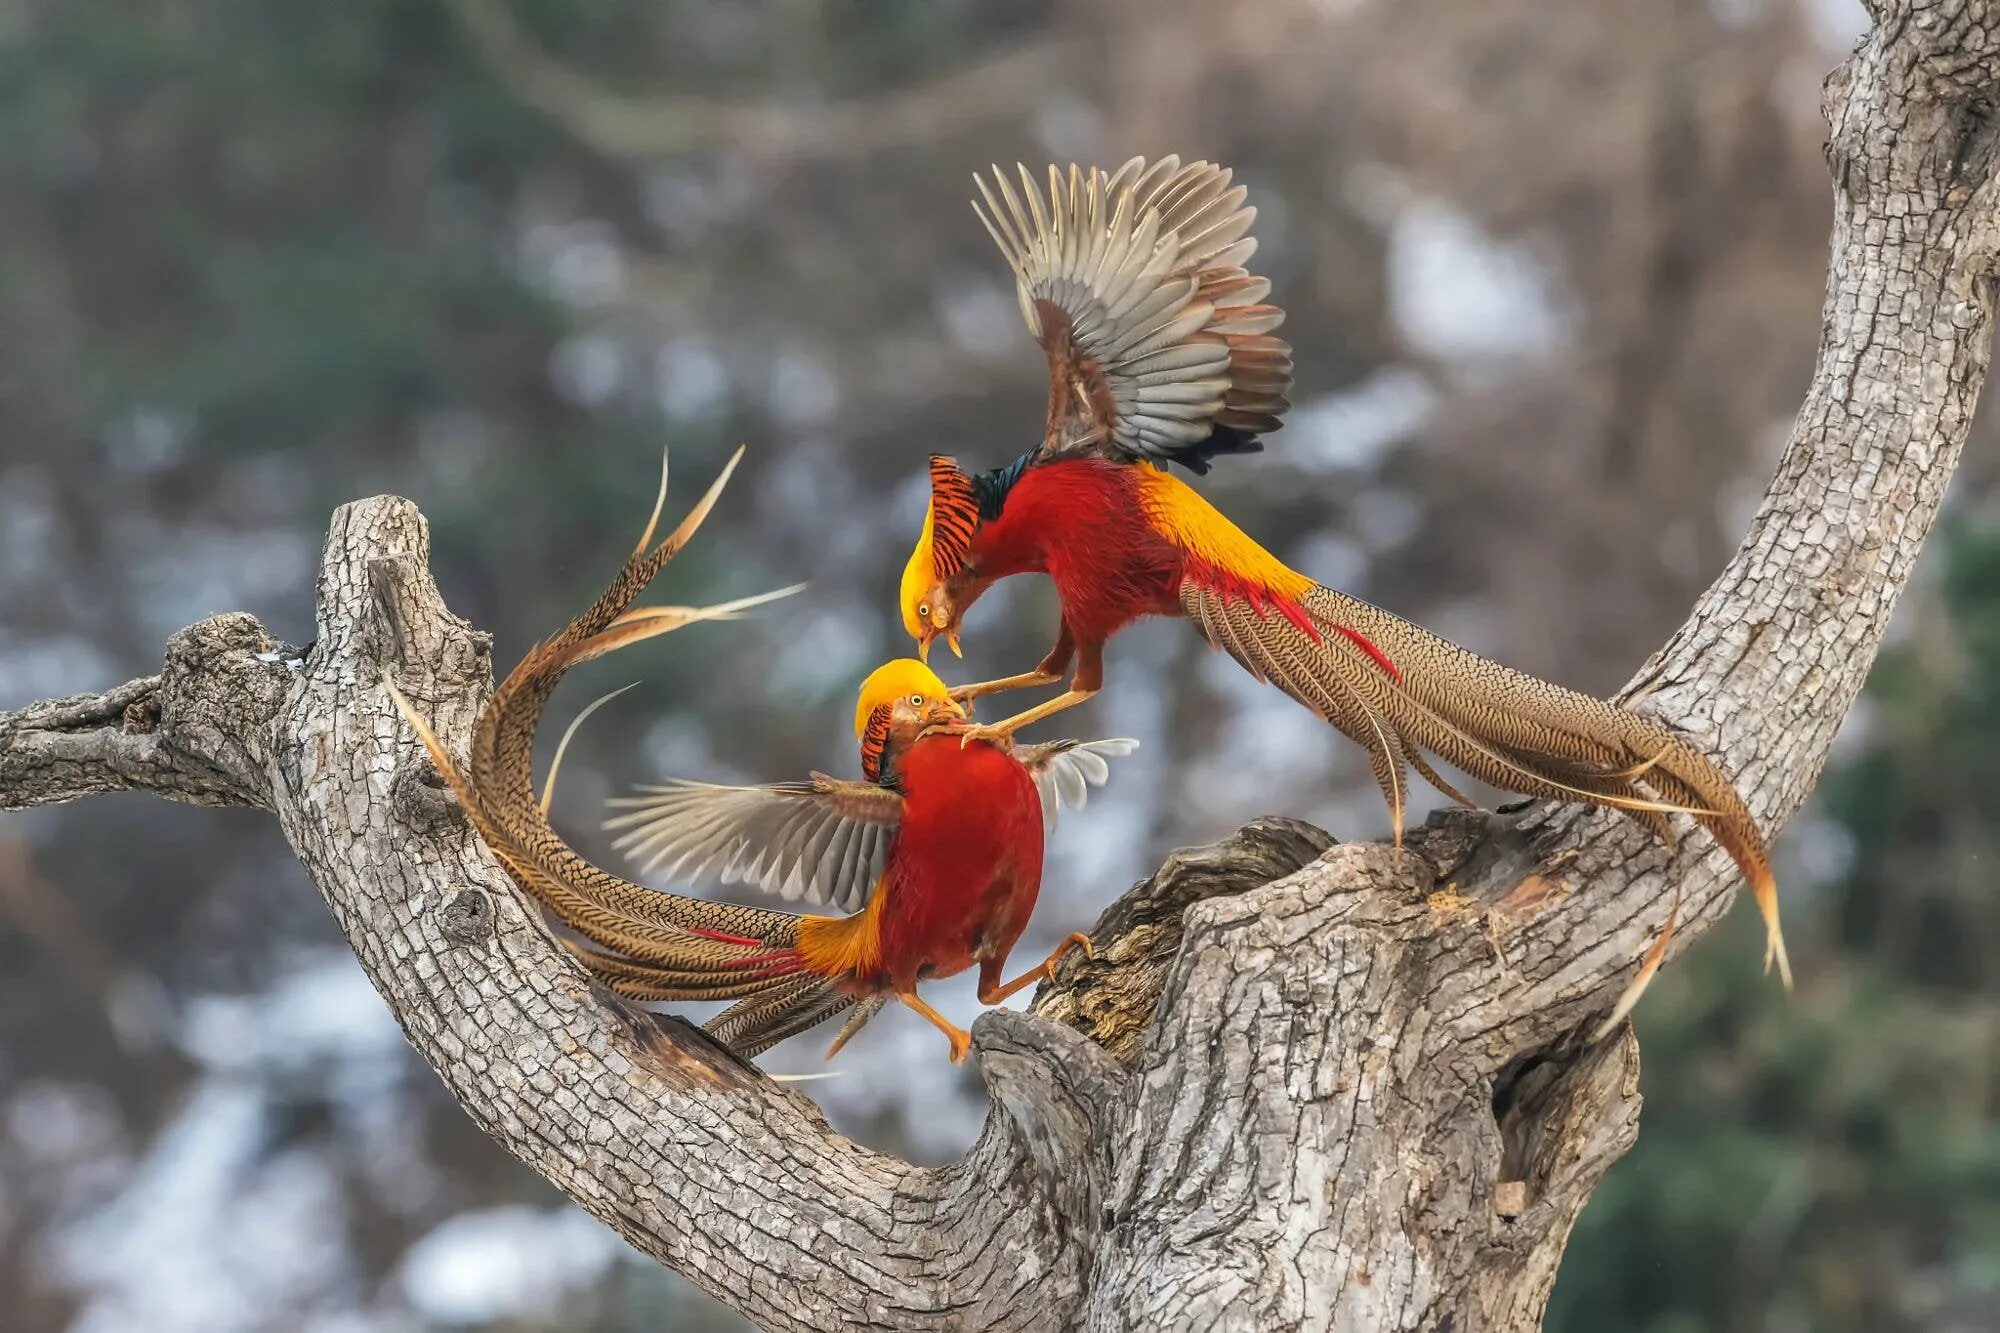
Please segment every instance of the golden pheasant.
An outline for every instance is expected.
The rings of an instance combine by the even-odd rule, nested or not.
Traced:
[[[931,504],[901,584],[902,618],[924,655],[940,635],[957,651],[963,614],[996,580],[1029,572],[1050,576],[1062,607],[1057,644],[1033,672],[956,689],[957,699],[1056,681],[1076,661],[1067,692],[994,725],[969,728],[971,737],[1006,737],[1099,691],[1105,641],[1148,615],[1183,616],[1260,680],[1272,683],[1365,747],[1400,840],[1409,768],[1457,801],[1468,803],[1425,760],[1428,753],[1496,786],[1529,796],[1595,803],[1627,812],[1666,838],[1666,815],[1688,813],[1726,848],[1748,880],[1767,929],[1767,955],[1790,985],[1772,872],[1761,833],[1729,779],[1688,743],[1644,716],[1493,663],[1387,612],[1289,569],[1167,469],[1170,463],[1203,474],[1217,455],[1257,451],[1286,408],[1292,361],[1266,281],[1247,272],[1254,212],[1226,168],[1171,157],[1151,164],[1136,158],[1115,171],[1050,168],[1047,196],[1023,166],[1019,191],[997,167],[972,205],[1012,267],[1023,316],[1048,358],[1050,393],[1042,442],[1003,468],[972,475],[944,456],[931,458]]]
[[[785,898],[835,906],[850,915],[787,917],[784,929],[751,935],[719,930],[700,932],[744,951],[729,978],[813,979],[826,992],[877,1000],[893,997],[931,1021],[950,1039],[952,1060],[963,1060],[970,1038],[917,995],[918,980],[952,975],[979,964],[979,1001],[994,1005],[1048,975],[1068,949],[1089,946],[1086,936],[1072,933],[1046,960],[1010,981],[1000,979],[1008,955],[1028,922],[1040,888],[1045,833],[1064,800],[1081,806],[1088,787],[1108,778],[1107,758],[1131,752],[1132,741],[1062,742],[1013,749],[1011,744],[961,743],[965,713],[938,677],[919,661],[903,658],[878,668],[862,685],[855,718],[863,781],[845,781],[814,773],[808,781],[747,788],[678,781],[614,802],[628,811],[610,820],[620,849],[676,880],[710,873],[721,881],[752,884]],[[701,987],[667,984],[653,998],[698,999]]]
[[[706,1026],[715,1037],[747,1057],[853,1008],[834,1050],[894,996],[938,1024],[962,1059],[969,1038],[916,996],[915,982],[981,964],[981,998],[995,1003],[1044,975],[1082,936],[1072,936],[1040,966],[1006,983],[999,974],[1032,909],[1039,886],[1044,830],[1063,801],[1080,806],[1088,787],[1108,778],[1107,757],[1129,752],[1133,742],[960,745],[963,711],[928,667],[907,658],[876,671],[863,687],[856,721],[866,782],[845,782],[815,774],[808,782],[756,789],[677,784],[653,790],[634,803],[626,846],[684,873],[715,867],[720,876],[859,911],[851,917],[802,916],[646,889],[589,863],[553,830],[532,782],[532,749],[542,710],[571,666],[697,621],[732,618],[763,596],[706,608],[634,607],[636,599],[700,526],[737,463],[733,461],[674,533],[652,544],[667,486],[636,549],[604,594],[560,633],[532,650],[497,689],[477,722],[469,764],[461,769],[392,681],[386,687],[475,827],[516,880],[576,938],[564,942],[614,991],[637,1000],[736,1000]]]

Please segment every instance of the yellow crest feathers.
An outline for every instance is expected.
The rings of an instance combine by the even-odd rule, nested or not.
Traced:
[[[933,558],[934,505],[928,506],[922,530],[902,575],[900,595],[900,609],[906,632],[913,638],[921,638],[926,627],[924,620],[917,612],[935,581]]]
[[[875,710],[904,696],[917,695],[939,700],[947,699],[950,691],[943,681],[923,663],[913,658],[894,659],[879,667],[866,678],[860,689],[855,720],[856,738],[860,739],[866,732],[869,720]]]
[[[900,590],[903,625],[912,638],[922,639],[930,626],[919,610],[934,586],[951,578],[964,567],[981,520],[980,504],[973,480],[950,456],[930,455],[929,466],[932,493],[921,534],[905,567]]]

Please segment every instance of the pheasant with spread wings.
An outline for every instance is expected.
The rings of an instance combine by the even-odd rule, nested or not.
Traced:
[[[970,1039],[917,996],[916,983],[980,965],[980,998],[995,1003],[1050,973],[1066,950],[1088,942],[1073,935],[1043,963],[1008,982],[1000,976],[1039,892],[1045,832],[1063,803],[1077,808],[1135,741],[960,744],[965,712],[929,668],[909,658],[883,666],[863,684],[856,720],[864,782],[813,775],[808,782],[744,788],[680,782],[647,790],[617,820],[625,846],[682,879],[703,874],[850,911],[852,916],[805,915],[651,889],[603,870],[576,852],[549,824],[548,807],[567,734],[538,799],[531,765],[541,713],[561,680],[576,665],[701,621],[729,619],[784,592],[705,607],[635,606],[637,599],[701,526],[736,464],[735,459],[672,534],[654,542],[667,483],[636,549],[593,605],[529,654],[499,685],[478,720],[468,760],[454,758],[393,681],[384,684],[476,829],[519,884],[565,929],[564,942],[605,986],[629,999],[735,1001],[705,1027],[744,1057],[849,1012],[834,1050],[894,997],[937,1023],[961,1060]]]
[[[753,982],[855,996],[860,1006],[833,1049],[890,998],[901,1001],[946,1033],[954,1062],[964,1059],[971,1038],[917,995],[918,981],[949,976],[978,964],[980,1002],[995,1005],[1046,976],[1071,948],[1090,948],[1083,934],[1069,935],[1042,963],[1005,982],[1001,973],[1035,906],[1041,879],[1045,833],[1062,805],[1082,806],[1089,787],[1109,778],[1108,760],[1137,748],[1130,740],[1070,741],[1019,747],[984,740],[962,745],[965,713],[936,675],[915,659],[900,659],[875,670],[861,688],[855,719],[863,781],[842,780],[815,773],[808,781],[742,788],[684,781],[655,786],[614,802],[626,811],[606,823],[620,834],[615,845],[651,871],[677,881],[698,878],[753,885],[788,900],[837,908],[847,915],[786,917],[784,928],[753,934],[696,928],[718,944],[744,950],[720,978],[672,979],[628,989],[646,999],[708,999],[714,983]],[[742,1040],[726,1020],[715,1029],[726,1042]]]
[[[1201,475],[1218,456],[1257,451],[1286,408],[1293,364],[1267,280],[1250,274],[1252,210],[1226,168],[1169,158],[1150,164],[1136,158],[1115,171],[1050,168],[1047,195],[1024,167],[1017,186],[996,167],[973,206],[1012,267],[1023,317],[1046,354],[1051,384],[1042,442],[1007,466],[977,474],[933,456],[930,507],[901,584],[901,615],[924,655],[940,636],[957,652],[963,614],[997,580],[1028,572],[1051,577],[1062,618],[1055,647],[1033,671],[955,690],[958,699],[1057,682],[1075,661],[1068,691],[1000,722],[969,729],[970,736],[1000,738],[1089,698],[1102,687],[1104,643],[1138,618],[1181,615],[1260,680],[1271,682],[1365,748],[1400,838],[1411,769],[1456,800],[1465,801],[1428,763],[1432,755],[1493,785],[1526,795],[1616,807],[1666,837],[1669,814],[1691,815],[1727,849],[1747,878],[1766,925],[1768,956],[1790,982],[1765,840],[1732,784],[1707,757],[1650,718],[1495,664],[1393,615],[1288,568],[1167,469],[1171,463]]]

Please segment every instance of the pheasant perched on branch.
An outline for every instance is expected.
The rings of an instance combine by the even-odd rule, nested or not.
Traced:
[[[613,803],[627,810],[606,824],[622,832],[615,846],[676,879],[712,872],[723,881],[752,884],[785,898],[835,906],[850,915],[785,918],[786,926],[758,933],[708,932],[716,941],[745,949],[736,973],[861,998],[860,1022],[891,996],[930,1020],[949,1038],[953,1061],[963,1060],[971,1039],[917,995],[918,980],[952,975],[978,964],[980,1002],[995,1005],[1052,972],[1070,948],[1090,949],[1086,935],[1071,934],[1041,963],[1009,981],[1001,980],[1006,960],[1028,921],[1039,891],[1045,834],[1064,801],[1080,807],[1089,787],[1109,778],[1107,761],[1137,747],[1130,740],[1064,741],[1019,748],[987,741],[963,744],[965,713],[932,670],[912,658],[879,667],[862,685],[854,722],[864,780],[849,782],[814,773],[808,781],[747,788],[684,782],[652,787]],[[698,988],[666,978],[646,998],[696,999]],[[717,1028],[729,1040],[734,1027],[726,1015]],[[860,1024],[857,1020],[836,1039],[835,1051]]]
[[[1762,836],[1731,782],[1704,756],[1651,719],[1490,662],[1402,619],[1288,568],[1167,469],[1173,463],[1201,475],[1219,455],[1257,451],[1286,408],[1293,363],[1266,280],[1249,274],[1254,213],[1226,168],[1169,158],[1151,164],[1136,158],[1115,171],[1050,168],[1047,195],[1023,166],[1017,187],[996,167],[972,205],[1012,267],[1024,319],[1046,354],[1051,386],[1042,441],[1001,469],[973,474],[941,455],[931,458],[931,505],[902,580],[901,615],[923,654],[942,636],[957,653],[963,615],[992,583],[1015,574],[1046,573],[1057,590],[1062,618],[1056,645],[1033,671],[954,690],[957,699],[1054,682],[1076,661],[1067,692],[969,735],[999,738],[1085,700],[1101,689],[1105,641],[1146,615],[1183,616],[1260,680],[1273,683],[1364,747],[1400,838],[1411,768],[1453,799],[1469,805],[1427,762],[1427,753],[1508,791],[1619,808],[1666,838],[1668,814],[1688,814],[1714,835],[1746,875],[1767,929],[1767,955],[1790,985],[1771,868]]]
[[[960,745],[965,713],[927,666],[908,659],[883,666],[863,686],[856,724],[866,782],[815,776],[803,783],[741,789],[686,783],[652,789],[613,823],[630,830],[622,844],[680,873],[715,868],[720,877],[853,911],[848,917],[804,916],[650,890],[602,870],[575,852],[548,824],[548,791],[536,797],[531,752],[542,712],[563,674],[579,663],[701,620],[727,619],[792,589],[706,608],[634,607],[636,599],[700,526],[741,456],[741,450],[677,530],[654,545],[667,480],[645,534],[604,595],[556,636],[532,650],[498,688],[477,723],[469,765],[461,769],[392,682],[384,683],[481,835],[518,882],[576,937],[567,944],[610,988],[634,1000],[736,1000],[706,1026],[714,1036],[747,1057],[853,1008],[834,1050],[894,996],[926,1016],[951,1037],[953,1059],[962,1059],[970,1039],[916,996],[916,981],[981,964],[981,998],[992,1004],[1050,973],[1061,954],[1087,940],[1075,935],[1038,967],[1006,983],[999,974],[1035,903],[1046,827],[1063,801],[1081,806],[1087,787],[1108,777],[1107,757],[1128,753],[1134,742]]]

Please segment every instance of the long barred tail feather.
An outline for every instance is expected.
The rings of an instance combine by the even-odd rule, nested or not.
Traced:
[[[851,1010],[851,1018],[827,1054],[829,1059],[840,1047],[850,1029],[857,1029],[885,1003],[879,996],[872,1006],[858,1005],[853,996],[825,984],[823,978],[796,978],[792,989],[776,991],[764,997],[742,1000],[706,1024],[708,1032],[745,1057],[754,1057],[780,1042]]]
[[[1401,839],[1407,769],[1413,767],[1448,796],[1465,802],[1423,759],[1426,753],[1494,786],[1533,797],[1592,803],[1622,811],[1671,845],[1669,815],[1685,815],[1710,832],[1743,872],[1767,929],[1767,968],[1774,962],[1787,989],[1793,984],[1779,919],[1775,882],[1763,836],[1733,785],[1706,756],[1650,718],[1493,663],[1370,604],[1329,588],[1315,587],[1300,600],[1311,628],[1190,579],[1182,586],[1183,609],[1208,639],[1261,679],[1267,679],[1364,747]],[[1615,1011],[1621,1019],[1657,970],[1678,921],[1678,899],[1665,927]]]
[[[478,719],[468,765],[457,763],[401,691],[386,677],[383,685],[416,733],[472,823],[519,884],[572,934],[564,944],[615,992],[638,1000],[735,1000],[723,1040],[741,1053],[756,1054],[783,1037],[838,1014],[854,1003],[834,979],[807,972],[797,952],[798,915],[650,890],[602,870],[577,853],[552,828],[532,776],[533,742],[543,711],[564,674],[574,665],[700,621],[733,618],[752,606],[795,591],[796,587],[705,608],[632,606],[651,581],[685,545],[711,510],[743,453],[740,449],[690,513],[664,540],[654,541],[667,491],[664,461],[659,497],[638,546],[602,595],[557,635],[533,649],[499,686]]]

